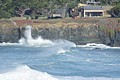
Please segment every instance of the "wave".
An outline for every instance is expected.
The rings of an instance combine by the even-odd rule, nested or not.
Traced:
[[[54,44],[51,40],[43,39],[40,35],[38,38],[34,39],[32,38],[31,34],[31,30],[32,26],[28,26],[30,25],[26,26],[24,34],[24,37],[19,40],[18,43],[14,43],[6,42],[0,43],[0,46],[26,46],[39,47],[46,47],[54,45]]]
[[[58,76],[59,80],[120,80],[120,78],[114,78],[102,77],[87,77],[75,76],[66,76],[68,77],[64,76],[64,77],[59,76],[59,78]]]
[[[26,26],[25,32],[24,33],[24,37],[19,40],[19,43],[8,43],[10,42],[4,43],[6,42],[0,43],[0,46],[25,46],[40,47],[58,47],[55,49],[58,49],[58,53],[64,53],[68,50],[70,49],[68,48],[75,47],[82,47],[83,48],[92,50],[93,49],[120,49],[120,47],[111,47],[103,44],[89,43],[85,44],[87,45],[76,45],[75,43],[65,40],[61,39],[52,41],[47,39],[43,39],[40,35],[38,38],[34,39],[33,38],[31,35],[31,30],[32,26],[28,26],[30,25]]]
[[[62,40],[62,39],[52,41],[47,39],[44,39],[40,36],[35,39],[33,39],[33,37],[31,35],[31,30],[32,26],[28,26],[30,25],[26,26],[24,34],[24,37],[22,38],[18,41],[20,43],[8,43],[10,42],[4,43],[6,42],[0,43],[0,46],[14,45],[28,46],[32,46],[36,47],[34,46],[39,47],[43,47],[56,46],[58,45],[64,47],[70,47],[68,46],[72,47],[76,45],[75,44],[71,42],[66,40]]]
[[[0,74],[0,80],[59,80],[57,78],[53,77],[54,76],[47,74],[49,73],[44,72],[40,72],[32,69],[25,65],[26,66],[20,66],[15,69],[15,70],[5,73]]]
[[[47,47],[56,46],[54,47],[58,46],[63,47],[61,48],[66,47],[71,47],[75,46],[75,44],[71,42],[66,40],[62,40],[62,39],[52,41],[47,39],[44,39],[40,36],[35,39],[33,39],[33,37],[31,35],[31,30],[32,26],[28,26],[30,25],[26,26],[24,34],[24,37],[19,40],[19,43],[8,43],[10,42],[4,43],[6,42],[0,43],[0,46],[9,46],[13,45],[20,46],[26,46],[39,47]]]
[[[19,44],[25,46],[31,46],[42,47],[46,47],[53,46],[55,44],[51,41],[46,39],[41,38],[41,36],[39,36],[39,37],[35,39],[31,38],[32,39],[27,39],[23,38],[19,40]]]
[[[102,44],[90,43],[85,44],[87,45],[77,45],[77,47],[79,47],[86,48],[91,50],[92,49],[120,49],[120,47],[112,47]]]
[[[64,54],[62,53],[71,52],[68,50],[60,49],[59,51],[58,49],[58,54]]]
[[[49,74],[45,72],[42,72],[34,70],[25,65],[24,66],[20,66],[18,67],[14,70],[4,73],[0,74],[0,80],[120,80],[120,78],[116,78],[106,77],[89,77],[75,76],[54,76]]]
[[[68,52],[71,47],[76,47],[76,44],[74,43],[63,39],[55,40],[52,41],[47,39],[44,39],[40,36],[35,39],[33,39],[33,37],[31,35],[31,29],[32,27],[31,26],[27,26],[24,33],[24,37],[19,40],[19,43],[11,43],[7,42],[9,43],[2,42],[4,43],[0,43],[0,46],[18,46],[25,47],[23,46],[28,47],[38,47],[43,48],[44,51],[42,52],[47,53],[51,53],[53,54],[56,53],[54,54],[59,53],[57,54],[61,53],[65,53]]]
[[[19,46],[21,44],[17,43],[13,43],[7,42],[2,42],[1,44],[0,42],[0,46]]]
[[[34,39],[32,38],[31,34],[31,30],[32,26],[28,26],[30,25],[26,26],[24,34],[24,38],[20,39],[19,42],[21,45],[25,45],[34,46],[44,46],[44,47],[53,45],[55,44],[51,41],[46,39],[43,39],[40,35],[38,38]]]

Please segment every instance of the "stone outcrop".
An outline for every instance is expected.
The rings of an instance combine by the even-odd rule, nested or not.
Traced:
[[[32,29],[32,37],[35,38],[39,36],[41,36],[45,39],[55,40],[58,39],[65,39],[73,42],[77,44],[95,43],[100,43],[105,44],[111,46],[120,46],[120,28],[119,23],[115,20],[109,19],[111,20],[102,19],[96,22],[67,22],[63,21],[55,22],[39,21],[33,21],[33,23],[29,25],[33,26]],[[0,42],[18,42],[18,40],[22,37],[24,37],[24,34],[25,26],[29,24],[19,25],[15,25],[8,20],[9,21],[0,21]]]

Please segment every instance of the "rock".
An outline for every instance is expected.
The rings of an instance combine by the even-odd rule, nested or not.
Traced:
[[[32,26],[32,37],[34,38],[38,38],[36,37],[41,36],[45,39],[55,40],[58,39],[65,39],[73,42],[77,44],[95,43],[99,43],[104,44],[111,46],[120,46],[120,28],[115,25],[119,25],[117,23],[113,24],[112,22],[111,25],[108,21],[106,24],[104,20],[104,22],[96,23],[97,22],[93,23],[87,22],[83,23],[73,22],[58,22],[54,23],[50,22],[33,22]],[[22,37],[24,37],[24,29],[26,25],[19,26],[21,25],[14,25],[9,21],[3,21],[1,22],[0,23],[0,42],[18,42],[18,40]],[[103,23],[105,24],[102,24]]]

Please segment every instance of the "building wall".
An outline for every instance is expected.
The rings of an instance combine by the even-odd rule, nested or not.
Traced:
[[[109,10],[113,8],[113,6],[103,6],[104,13],[104,17],[111,17],[111,16],[108,12]]]
[[[62,17],[62,15],[60,14],[53,14],[53,17]]]
[[[102,10],[84,10],[83,18],[84,17],[97,17],[104,16],[104,11]]]

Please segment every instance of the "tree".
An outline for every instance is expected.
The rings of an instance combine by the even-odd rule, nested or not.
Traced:
[[[69,7],[74,8],[78,2],[80,0],[0,0],[0,18],[8,18],[14,16],[18,16],[22,17],[29,14],[29,16],[33,17],[41,15],[48,16],[48,17],[52,15],[56,10],[62,8],[64,13],[68,6]]]
[[[63,9],[63,13],[62,17],[64,18],[65,17],[65,13],[67,10],[66,11],[67,7],[69,7],[74,8],[78,2],[76,2],[80,0],[73,0],[75,1],[71,0],[49,0],[48,3],[47,7],[48,5],[47,9],[48,13],[48,17],[52,17],[51,16],[54,12],[55,11],[58,9],[62,8]]]
[[[111,13],[112,17],[120,17],[120,2],[118,2],[115,7],[113,7],[110,11],[110,15]]]
[[[13,3],[15,15],[17,15],[21,17],[23,17],[23,15],[24,15],[26,10],[30,10],[30,7],[29,0],[13,0],[12,5]]]
[[[12,5],[11,4],[12,0],[0,0],[0,18],[10,18],[13,14],[12,9],[13,11]]]

